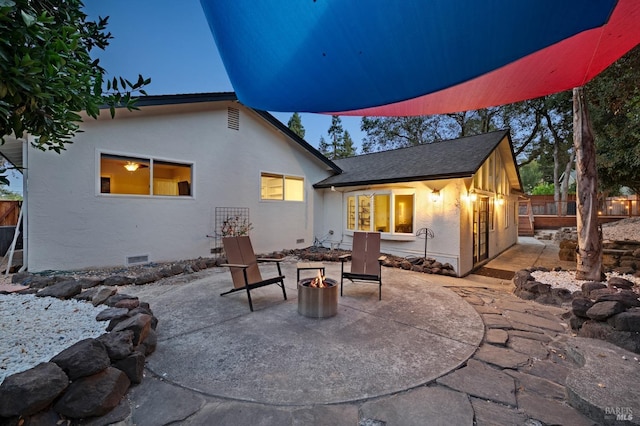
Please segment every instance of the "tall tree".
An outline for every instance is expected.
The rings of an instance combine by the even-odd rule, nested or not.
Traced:
[[[622,185],[631,188],[636,194],[640,193],[640,47],[639,45],[613,64],[594,79],[586,86],[589,94],[589,109],[596,141],[597,153],[598,180],[601,189],[606,192],[617,192]]]
[[[342,121],[338,115],[333,115],[331,125],[328,130],[328,134],[330,139],[331,149],[331,159],[339,158],[339,152],[341,147],[344,130],[342,126]]]
[[[301,116],[297,113],[299,112],[294,112],[288,122],[288,128],[298,135],[300,137],[304,139],[305,135],[305,129],[302,123]]]
[[[578,236],[577,259],[576,279],[581,280],[602,281],[602,241],[598,226],[597,177],[595,141],[593,135],[583,87],[573,89],[574,121],[574,140],[576,156],[577,184],[577,232]]]
[[[343,134],[341,147],[339,151],[339,158],[343,158],[350,157],[356,155],[357,151],[356,147],[355,147],[352,139],[348,131],[345,130]]]
[[[33,145],[42,150],[50,149],[59,153],[77,132],[81,121],[80,111],[85,111],[91,117],[96,118],[100,113],[100,106],[107,104],[114,116],[116,106],[123,106],[135,110],[135,93],[145,94],[144,87],[151,82],[139,75],[135,83],[121,77],[105,81],[106,71],[90,56],[93,49],[106,49],[112,36],[107,30],[108,18],[101,18],[92,22],[82,10],[83,4],[82,0],[0,0],[0,107],[0,139],[10,134],[20,138],[26,133],[34,136]]]

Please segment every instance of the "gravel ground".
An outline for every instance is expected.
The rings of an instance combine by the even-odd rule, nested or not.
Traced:
[[[635,217],[626,219],[615,222],[602,225],[603,238],[604,240],[619,241],[629,240],[634,241],[640,241],[640,217]]]
[[[105,307],[95,307],[87,302],[72,300],[65,301],[50,297],[37,297],[33,295],[17,295],[0,295],[0,383],[9,375],[26,370],[42,362],[47,362],[55,355],[82,339],[99,336],[104,333],[108,323],[95,321],[95,317]]]

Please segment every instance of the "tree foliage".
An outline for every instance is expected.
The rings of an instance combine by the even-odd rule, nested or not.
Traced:
[[[357,151],[349,132],[344,130],[340,117],[336,115],[332,115],[332,124],[328,130],[328,134],[330,141],[328,142],[321,136],[318,148],[324,155],[331,159],[336,159],[350,157],[356,155]]]
[[[589,83],[586,88],[598,155],[597,161],[599,184],[602,189],[608,192],[617,192],[622,185],[632,189],[636,194],[640,194],[640,45],[617,61]]]
[[[299,137],[304,139],[306,132],[302,122],[300,114],[296,112],[294,112],[288,122],[288,128],[298,135]]]
[[[143,89],[151,81],[140,76],[133,82],[121,77],[105,80],[106,72],[91,55],[93,49],[106,49],[112,36],[107,30],[108,18],[100,18],[96,21],[90,20],[82,10],[83,6],[82,0],[0,0],[0,108],[0,139],[12,134],[19,138],[28,133],[34,137],[32,145],[43,150],[50,149],[59,153],[76,133],[82,120],[80,112],[85,111],[88,116],[95,118],[99,115],[101,106],[108,105],[113,116],[118,105],[135,110],[135,94],[146,94]]]

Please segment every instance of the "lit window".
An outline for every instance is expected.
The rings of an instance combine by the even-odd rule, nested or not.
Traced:
[[[262,173],[261,176],[261,199],[266,200],[304,201],[304,178],[279,175],[280,174]]]
[[[355,196],[351,196],[347,197],[347,229],[351,230],[355,230],[356,215],[355,200]]]
[[[346,228],[349,230],[368,231],[374,231],[393,234],[413,234],[414,210],[414,194],[397,194],[392,191],[379,194],[356,194],[347,196],[346,201],[347,214],[346,219]]]
[[[390,213],[391,209],[390,200],[390,194],[386,194],[382,195],[374,195],[374,230],[380,232],[390,232]]]
[[[107,154],[100,154],[100,192],[104,194],[116,194],[170,196],[191,196],[192,170],[193,165],[156,160],[149,158],[132,157]]]
[[[396,233],[413,233],[413,207],[414,195],[395,195],[395,215],[394,220]]]

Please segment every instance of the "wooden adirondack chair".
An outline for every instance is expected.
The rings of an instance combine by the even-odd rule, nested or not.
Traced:
[[[379,288],[379,300],[381,300],[381,289],[382,285],[381,276],[381,266],[386,257],[380,255],[380,233],[376,232],[354,232],[352,253],[340,256],[341,263],[341,283],[340,294],[342,297],[343,291],[343,281],[346,278],[352,281],[377,281]],[[345,273],[345,262],[351,258],[351,270]]]
[[[286,291],[284,285],[284,275],[282,275],[280,264],[281,259],[257,259],[254,253],[249,236],[238,236],[236,237],[226,237],[222,239],[224,249],[229,263],[220,266],[230,267],[234,288],[226,292],[220,294],[221,296],[238,291],[246,290],[250,309],[253,313],[253,307],[250,290],[266,286],[272,284],[276,284],[282,288],[284,300],[287,300]],[[277,264],[278,276],[267,279],[262,278],[258,265],[261,262],[273,262]]]

